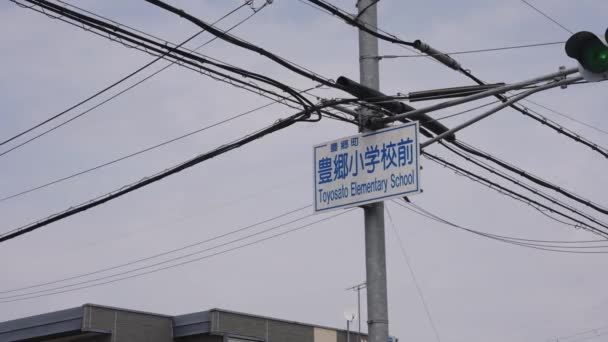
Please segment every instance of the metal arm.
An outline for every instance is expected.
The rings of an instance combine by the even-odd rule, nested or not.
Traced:
[[[402,114],[386,118],[373,118],[371,119],[374,124],[385,124],[404,119],[408,119],[414,116],[454,106],[503,93],[510,91],[515,90],[541,82],[564,77],[578,72],[578,68],[570,68],[564,70],[516,83],[493,89],[476,94],[461,98],[444,102],[423,108],[418,109]]]
[[[528,91],[514,97],[482,114],[456,126],[449,130],[432,138],[420,144],[420,148],[423,148],[459,131],[483,119],[531,95],[541,91],[574,83],[583,79],[582,75],[572,78],[550,83]]]

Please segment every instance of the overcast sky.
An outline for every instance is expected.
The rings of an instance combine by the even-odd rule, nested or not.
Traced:
[[[200,241],[312,203],[312,145],[356,133],[353,125],[325,119],[318,123],[301,123],[116,200],[0,245],[0,292],[94,271]],[[540,341],[608,325],[607,256],[552,253],[518,247],[478,237],[432,221],[389,203],[395,229],[386,220],[390,332],[404,341],[432,341],[436,340],[401,252],[396,232],[400,235],[442,341]],[[215,307],[344,328],[343,310],[356,305],[355,293],[344,289],[365,280],[362,210],[358,210],[266,242],[179,267],[101,286],[0,305],[0,321],[92,303],[170,314],[196,312]],[[0,198],[136,151],[270,102],[269,100],[175,65],[124,95],[36,141],[0,158]],[[0,96],[1,102],[0,141],[82,100],[151,60],[150,56],[3,0],[0,4]],[[570,34],[518,0],[484,1],[380,0],[379,26],[406,40],[422,39],[447,52],[566,40]],[[0,202],[1,233],[26,224],[148,176],[276,121],[295,111],[277,103],[258,112],[147,153],[30,194]],[[514,111],[506,109],[458,134],[459,138],[598,203],[606,204],[606,158]],[[237,29],[233,33],[333,80],[342,75],[358,80],[357,30],[296,0],[277,0]],[[532,208],[471,181],[423,158],[422,193],[411,198],[415,203],[460,225],[497,234],[547,240],[585,240],[597,237],[551,220]],[[559,44],[543,47],[457,56],[462,65],[487,82],[512,82],[558,70],[559,65],[574,66]],[[143,1],[69,0],[86,9],[176,43],[199,31],[194,25]],[[381,88],[388,94],[471,84],[463,75],[423,58],[401,58],[381,61]],[[608,129],[606,84],[587,84],[537,94],[533,99],[599,128]],[[602,35],[606,27],[606,0],[533,0],[533,4],[573,31],[588,30]],[[217,40],[202,50],[205,54],[278,79],[301,90],[316,85],[258,55]],[[209,23],[241,4],[240,0],[170,1]],[[539,112],[606,147],[608,136],[539,108]],[[252,13],[247,6],[218,25],[225,29]],[[428,150],[485,175],[437,145]],[[405,49],[381,43],[381,54],[411,54]],[[332,0],[339,7],[354,13],[355,0]],[[277,221],[274,225],[312,213],[310,208]],[[471,114],[442,121],[449,127],[469,118]],[[325,97],[346,95],[320,88],[314,94]],[[137,77],[136,81],[167,64],[163,60]],[[282,231],[325,217],[318,215],[279,230]],[[193,48],[211,37],[205,33],[187,45]],[[470,105],[432,114],[439,117],[463,109]],[[63,121],[80,113],[78,109],[63,117]],[[82,109],[109,97],[108,93]]]

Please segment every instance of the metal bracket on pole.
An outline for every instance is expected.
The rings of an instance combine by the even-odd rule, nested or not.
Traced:
[[[566,79],[567,77],[568,76],[564,75],[560,77],[557,77],[553,80],[557,81],[555,82],[560,81]],[[564,66],[560,66],[559,69],[560,72],[564,72],[566,69],[566,67]],[[561,89],[566,89],[568,85],[566,84],[562,85],[561,84]]]

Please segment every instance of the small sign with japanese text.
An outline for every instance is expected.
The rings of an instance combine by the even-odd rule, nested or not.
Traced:
[[[318,145],[313,147],[314,161],[314,212],[322,212],[339,208],[347,208],[403,196],[419,192],[419,153],[418,122],[414,122],[343,138]]]

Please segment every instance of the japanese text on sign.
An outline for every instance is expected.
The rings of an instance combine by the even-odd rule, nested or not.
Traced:
[[[394,197],[402,196],[419,191],[418,172],[419,147],[418,136],[418,123],[414,122],[345,138],[314,146],[315,198],[315,211],[319,212],[331,209],[360,205],[379,201]]]

